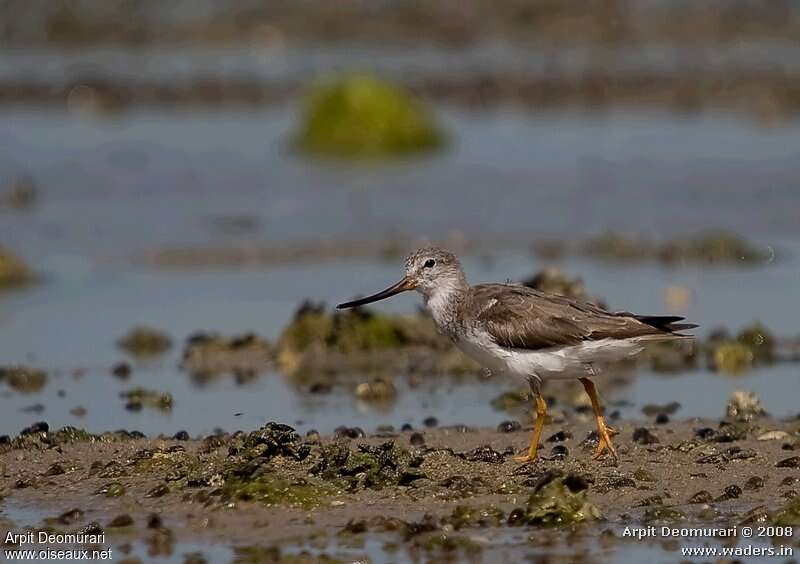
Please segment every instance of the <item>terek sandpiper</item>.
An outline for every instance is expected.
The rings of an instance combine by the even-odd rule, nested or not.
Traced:
[[[550,379],[579,379],[591,401],[597,424],[598,440],[595,459],[607,450],[616,461],[617,454],[611,440],[612,429],[606,425],[592,378],[605,364],[641,353],[646,343],[654,341],[693,338],[676,332],[693,328],[698,325],[680,322],[684,318],[675,316],[645,316],[624,312],[612,313],[592,304],[542,292],[517,284],[492,284],[468,285],[461,263],[454,254],[444,249],[428,247],[413,252],[405,261],[405,275],[399,282],[376,294],[337,305],[338,309],[358,307],[411,290],[420,292],[439,330],[451,339],[460,350],[491,371],[516,375],[527,379],[534,398],[537,416],[527,455],[515,458],[522,463],[536,458],[547,406],[540,393],[542,381]]]

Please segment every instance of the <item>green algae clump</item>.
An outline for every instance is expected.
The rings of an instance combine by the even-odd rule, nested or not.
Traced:
[[[771,515],[771,520],[775,525],[782,526],[800,526],[800,498],[796,498],[792,499],[782,508]]]
[[[435,350],[443,350],[447,345],[446,341],[438,335],[432,321],[424,316],[413,316],[385,315],[361,308],[329,314],[323,305],[305,302],[298,309],[293,319],[280,336],[276,348],[276,358],[281,369],[293,374],[300,369],[306,354],[325,353],[337,353],[344,355],[419,345],[428,346]]]
[[[157,330],[146,327],[136,327],[127,335],[118,341],[118,346],[134,356],[153,356],[161,354],[167,351],[172,346],[172,342],[169,336]]]
[[[6,249],[0,247],[0,290],[25,285],[33,281],[34,277],[32,272],[29,268],[23,261]]]
[[[357,451],[352,452],[345,441],[338,441],[324,446],[321,451],[321,461],[310,471],[326,480],[344,485],[351,489],[365,488],[379,490],[384,487],[398,485],[407,485],[417,479],[424,477],[418,470],[421,459],[413,457],[409,451],[396,445],[392,440],[377,446],[359,445]]]
[[[366,75],[353,75],[314,86],[308,96],[303,122],[295,142],[303,152],[342,157],[379,157],[415,153],[434,149],[442,145],[444,138],[430,113],[405,89],[375,77]]]
[[[586,499],[585,481],[569,476],[546,476],[529,497],[524,515],[524,521],[531,525],[546,527],[560,527],[600,519],[601,515],[599,509]]]
[[[706,264],[742,264],[747,265],[768,262],[772,257],[772,252],[766,249],[759,248],[733,233],[722,230],[710,230],[691,238],[673,241],[662,246],[659,250],[659,258],[662,262],[669,263],[680,262]]]
[[[774,360],[775,350],[775,339],[773,335],[765,326],[760,323],[755,323],[742,329],[736,338],[737,342],[749,348],[752,352],[755,360],[761,362],[770,362]]]
[[[122,393],[119,395],[127,401],[125,408],[131,411],[139,411],[144,407],[148,407],[167,412],[171,410],[174,403],[172,395],[167,392],[160,392],[143,388],[136,388]]]
[[[751,369],[755,358],[753,352],[748,346],[738,342],[724,342],[715,347],[713,351],[712,362],[714,369],[723,374],[734,375],[744,373]]]
[[[47,382],[47,373],[41,370],[37,370],[22,366],[15,366],[11,367],[0,367],[0,382],[5,381],[10,388],[22,393],[33,393],[41,391],[45,386]]]
[[[310,509],[321,505],[331,493],[328,488],[311,483],[301,478],[290,481],[283,477],[267,473],[252,479],[232,478],[226,479],[225,484],[222,488],[223,496],[238,500],[259,502],[271,506],[279,506],[283,505],[294,506]]]

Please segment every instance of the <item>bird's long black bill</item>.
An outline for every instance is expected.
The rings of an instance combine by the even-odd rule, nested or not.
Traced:
[[[382,300],[406,291],[412,290],[417,286],[409,278],[405,277],[402,280],[390,287],[378,293],[363,298],[339,304],[335,307],[338,309],[344,309],[357,307]]]

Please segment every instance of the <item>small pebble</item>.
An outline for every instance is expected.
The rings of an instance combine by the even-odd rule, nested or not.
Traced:
[[[744,489],[750,491],[760,489],[764,487],[765,483],[764,479],[758,476],[753,476],[748,479],[744,486]]]
[[[336,437],[345,438],[357,439],[358,438],[363,438],[366,436],[362,428],[356,427],[349,427],[341,426],[336,428],[334,433]]]
[[[562,442],[572,438],[572,433],[564,430],[560,430],[552,435],[545,440],[548,442]]]
[[[502,421],[498,426],[498,432],[505,433],[509,433],[519,431],[521,428],[521,424],[517,421]]]
[[[401,427],[401,431],[404,432],[408,432],[413,431],[413,427],[412,425],[408,423],[404,423]]]
[[[655,423],[661,425],[667,424],[670,420],[668,415],[665,413],[660,413],[656,416],[655,421]]]
[[[108,525],[109,528],[127,527],[135,524],[131,516],[126,514],[115,517]]]
[[[561,460],[567,457],[569,453],[567,447],[563,445],[558,444],[553,446],[551,450],[551,459],[557,460]]]
[[[438,419],[435,417],[431,416],[424,419],[423,424],[427,427],[436,427],[438,424]]]
[[[713,501],[713,495],[706,490],[702,490],[697,492],[689,498],[689,503],[694,504],[704,504],[709,503]]]
[[[785,468],[800,468],[800,456],[794,456],[782,460],[776,463],[776,467]]]
[[[49,431],[49,426],[45,421],[35,422],[32,426],[27,427],[20,431],[20,435],[25,435],[41,433]]]
[[[525,510],[521,508],[514,508],[509,514],[507,521],[508,526],[520,526],[524,524],[525,520]]]
[[[421,446],[425,444],[425,439],[422,433],[416,432],[410,435],[409,441],[411,445],[416,446]]]
[[[181,430],[176,433],[173,437],[174,440],[183,441],[187,441],[191,438],[190,437],[187,431],[183,430]]]
[[[658,437],[653,434],[647,428],[641,427],[634,430],[632,437],[633,442],[640,444],[646,445],[658,443],[659,441]]]
[[[121,362],[114,365],[111,370],[111,374],[120,379],[128,379],[131,374],[131,368],[129,364],[125,362]]]

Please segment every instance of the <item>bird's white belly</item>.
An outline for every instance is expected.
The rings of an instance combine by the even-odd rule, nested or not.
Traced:
[[[636,339],[606,339],[595,341],[588,341],[577,345],[534,350],[500,347],[488,336],[473,335],[468,339],[461,339],[456,343],[462,351],[483,366],[493,371],[504,372],[528,378],[535,376],[542,379],[585,377],[587,366],[591,364],[601,365],[620,360],[638,353],[644,348]]]

